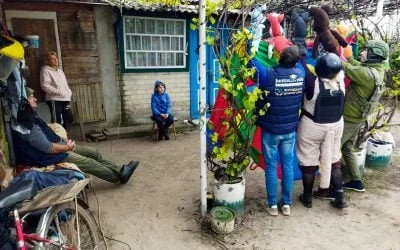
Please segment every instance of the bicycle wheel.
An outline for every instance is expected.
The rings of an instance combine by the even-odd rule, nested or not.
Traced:
[[[65,247],[60,247],[52,244],[42,243],[40,246],[46,249],[68,249],[68,247],[72,247],[74,249],[86,249],[88,250],[99,249],[99,243],[97,226],[94,219],[88,211],[78,204],[77,208],[76,210],[74,202],[68,202],[49,209],[42,217],[37,228],[37,234],[44,238],[50,239],[55,242]],[[78,235],[77,224],[79,227],[79,238]],[[80,247],[78,247],[78,242],[80,242]],[[76,217],[78,214],[78,223]]]

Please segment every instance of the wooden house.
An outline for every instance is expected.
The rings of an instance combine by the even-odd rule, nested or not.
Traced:
[[[192,19],[198,15],[198,0],[192,0],[190,5],[168,8],[156,6],[148,6],[131,3],[109,0],[88,0],[80,1],[58,0],[3,0],[2,5],[3,20],[14,34],[25,36],[34,35],[39,38],[39,48],[26,48],[26,60],[30,70],[30,75],[27,80],[30,87],[34,89],[40,101],[44,101],[44,93],[40,90],[39,75],[40,69],[44,62],[44,56],[47,51],[56,51],[59,55],[61,64],[73,93],[73,111],[76,116],[78,110],[84,122],[93,127],[110,127],[119,124],[130,125],[150,122],[150,99],[154,89],[154,81],[160,80],[166,83],[168,92],[171,97],[174,114],[180,119],[195,119],[199,117],[198,52],[198,31],[189,29]],[[212,52],[209,48],[207,62],[208,80],[211,86],[208,98],[212,101],[217,88],[215,73],[219,68],[217,61],[212,58]]]

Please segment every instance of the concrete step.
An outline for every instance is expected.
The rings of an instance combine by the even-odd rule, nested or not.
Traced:
[[[92,130],[94,134],[103,133],[106,137],[107,140],[113,140],[130,138],[137,137],[143,137],[147,136],[150,137],[152,132],[152,124],[142,124],[144,125],[139,125],[123,127],[115,127],[102,129]],[[184,123],[178,120],[175,124],[176,132],[181,133],[186,131],[190,131],[197,130],[199,127],[188,123]],[[76,138],[81,137],[77,130],[74,134]],[[92,131],[88,129],[85,133],[87,134]],[[172,129],[170,127],[170,133],[172,133]]]

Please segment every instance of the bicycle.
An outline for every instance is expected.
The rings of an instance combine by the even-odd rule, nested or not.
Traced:
[[[7,212],[13,220],[13,225],[8,225],[10,231],[10,239],[17,244],[17,250],[38,249],[63,249],[67,250],[82,249],[97,249],[99,245],[99,241],[97,233],[97,225],[92,216],[88,211],[85,202],[77,197],[89,182],[88,178],[76,182],[63,185],[54,186],[43,190],[37,194],[33,193],[33,181],[23,181],[11,187],[0,193],[0,211]],[[34,215],[41,217],[40,218],[34,233],[24,232],[24,223],[28,217]],[[20,219],[20,214],[24,215]]]

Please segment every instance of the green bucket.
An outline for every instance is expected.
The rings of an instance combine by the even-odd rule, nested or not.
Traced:
[[[232,232],[234,228],[235,217],[235,213],[231,208],[222,206],[217,206],[213,208],[212,208],[210,212],[211,220],[211,228],[215,233],[222,234],[227,234]]]

